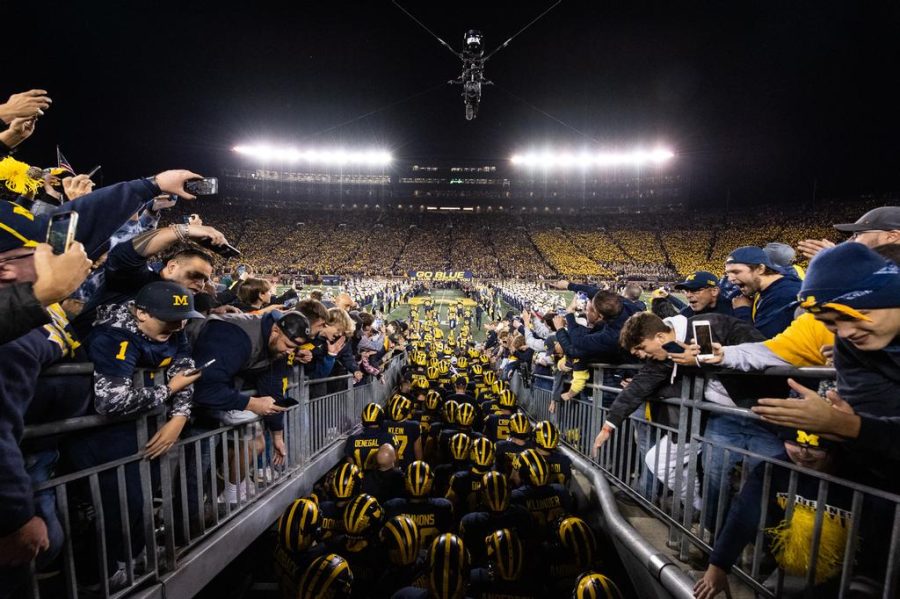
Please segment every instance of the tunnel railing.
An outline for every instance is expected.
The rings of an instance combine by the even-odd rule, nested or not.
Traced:
[[[621,381],[634,376],[640,365],[596,364],[584,392],[568,402],[560,399],[566,380],[534,374],[527,382],[516,372],[510,382],[522,408],[535,420],[551,420],[559,428],[561,441],[605,476],[610,484],[668,527],[667,547],[684,563],[705,564],[715,547],[719,556],[730,540],[747,539],[731,572],[760,596],[779,597],[789,592],[807,596],[848,596],[852,592],[874,597],[895,597],[898,593],[897,575],[900,570],[900,497],[872,485],[864,463],[859,470],[847,464],[849,453],[840,458],[844,466],[834,474],[852,474],[854,481],[787,461],[780,438],[750,409],[717,404],[703,398],[708,384],[722,374],[752,377],[791,377],[814,381],[810,385],[836,377],[833,368],[772,368],[763,373],[708,372],[682,375],[681,396],[646,403],[621,424],[596,453],[593,444],[616,396],[623,391]],[[773,559],[772,543],[776,536],[784,544],[781,556],[802,554],[801,564],[793,563],[790,573]],[[676,596],[690,596],[682,581],[671,589]],[[662,423],[646,415],[666,409],[668,418]],[[870,456],[869,467],[878,475],[878,456]],[[803,456],[821,455],[816,449],[800,449]],[[711,434],[710,423],[718,420],[714,428],[731,434]],[[754,532],[748,540],[746,529],[751,523]]]
[[[291,370],[284,396],[296,403],[283,412],[284,457],[277,457],[272,434],[263,428],[262,418],[253,417],[237,422],[206,422],[196,417],[165,455],[150,461],[143,447],[167,420],[163,409],[122,417],[92,415],[26,426],[23,438],[23,453],[31,475],[33,463],[44,467],[34,487],[37,511],[56,532],[57,546],[30,564],[22,576],[24,592],[32,597],[120,597],[149,594],[162,578],[178,570],[227,526],[232,526],[257,505],[274,499],[285,503],[274,510],[283,510],[291,498],[277,492],[287,481],[303,474],[304,466],[329,450],[358,424],[359,414],[367,401],[384,402],[399,377],[406,356],[397,354],[385,367],[381,379],[358,385],[352,375],[310,380],[299,365]],[[87,468],[65,467],[72,445],[98,441],[98,435],[114,440],[133,437],[136,449],[124,457]],[[44,377],[93,376],[92,364],[70,364],[46,370]],[[143,386],[145,370],[135,374],[135,386]],[[166,384],[161,370],[152,376],[156,384]],[[216,572],[202,572],[198,578],[212,579]]]

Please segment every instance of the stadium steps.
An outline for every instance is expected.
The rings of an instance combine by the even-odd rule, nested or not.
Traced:
[[[526,228],[526,237],[528,241],[532,246],[534,250],[541,259],[548,269],[551,274],[558,275],[559,273],[557,269],[556,269],[543,253],[533,239],[532,232]]]
[[[711,260],[714,249],[716,246],[720,229],[717,227],[713,227],[709,243],[706,254],[706,259]]]
[[[617,503],[620,513],[641,536],[646,541],[653,545],[660,553],[669,557],[675,562],[681,565],[683,570],[690,573],[693,578],[698,579],[703,576],[706,566],[706,560],[698,556],[694,559],[686,562],[679,559],[679,553],[677,548],[671,548],[667,546],[669,531],[668,527],[660,520],[648,511],[628,500],[622,500],[627,496],[619,491],[616,495]],[[732,599],[754,599],[757,595],[738,578],[730,573],[729,578]]]
[[[582,251],[585,257],[600,267],[600,271],[603,276],[608,276],[606,272],[612,272],[612,269],[605,263],[603,261],[599,260],[589,253]],[[570,242],[574,247],[578,247],[578,243],[573,236],[570,230],[563,229],[563,234]],[[603,230],[602,234],[608,237],[607,233]]]
[[[395,256],[390,268],[391,272],[395,272],[398,267],[398,263],[403,255],[407,251],[412,235],[412,228],[407,227],[404,232],[405,237],[403,245],[399,252]]]
[[[672,260],[670,255],[659,230],[655,230],[654,233],[654,237],[658,244],[665,259],[665,265],[669,268],[674,272],[678,272],[677,268]]]
[[[628,253],[625,249],[623,245],[608,231],[604,231],[604,232],[614,245],[619,248],[619,249],[625,257],[632,261],[635,261],[635,258]]]

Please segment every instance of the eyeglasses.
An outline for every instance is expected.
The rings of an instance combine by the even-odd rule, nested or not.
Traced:
[[[36,250],[31,250],[26,253],[21,255],[3,258],[0,258],[0,264],[13,261],[27,258],[33,256]]]

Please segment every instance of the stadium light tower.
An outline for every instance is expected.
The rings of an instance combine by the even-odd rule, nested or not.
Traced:
[[[296,163],[301,161],[329,165],[344,165],[385,166],[391,163],[393,158],[389,152],[377,149],[359,150],[333,149],[306,149],[302,150],[292,147],[275,147],[265,144],[239,145],[233,148],[234,152],[251,157],[264,162],[275,162]]]
[[[674,158],[674,153],[670,150],[663,148],[658,148],[651,150],[638,149],[628,152],[575,152],[549,150],[519,154],[514,154],[511,158],[511,163],[518,166],[547,169],[558,168],[566,169],[571,168],[579,168],[636,167],[652,165],[661,165]]]

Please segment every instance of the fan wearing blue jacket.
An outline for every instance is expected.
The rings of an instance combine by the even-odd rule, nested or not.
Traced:
[[[751,300],[753,305],[735,308],[733,316],[745,320],[750,320],[754,327],[770,339],[785,330],[794,319],[796,298],[801,286],[801,281],[793,271],[783,271],[773,264],[761,247],[745,246],[736,249],[726,258],[725,271],[729,281],[736,285],[743,296]]]

